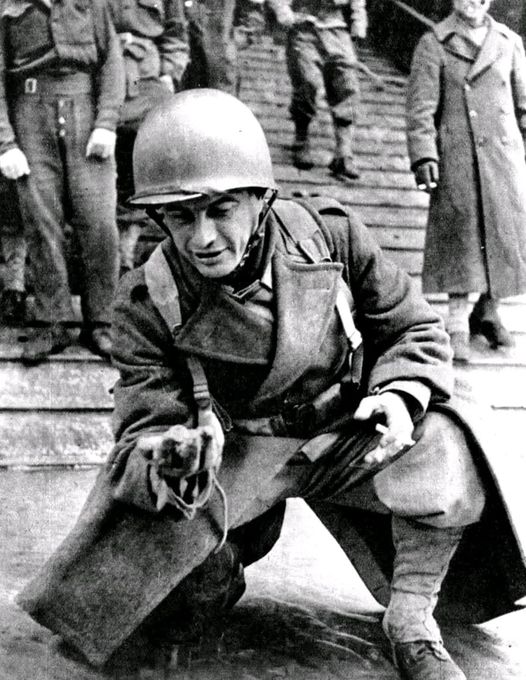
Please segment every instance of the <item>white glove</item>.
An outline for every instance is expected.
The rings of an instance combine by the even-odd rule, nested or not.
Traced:
[[[0,171],[7,179],[16,180],[23,176],[30,174],[30,171],[26,156],[19,148],[15,147],[7,151],[0,155]]]
[[[296,19],[295,15],[290,6],[286,5],[284,6],[276,7],[274,11],[275,13],[276,20],[280,26],[287,29],[292,27],[294,24]]]
[[[86,157],[93,157],[101,159],[105,159],[114,155],[116,140],[116,133],[110,130],[103,128],[95,128],[91,134],[86,149]]]
[[[174,93],[175,89],[173,80],[171,76],[167,74],[165,74],[160,76],[160,78],[159,78],[163,85],[167,88],[169,92]]]

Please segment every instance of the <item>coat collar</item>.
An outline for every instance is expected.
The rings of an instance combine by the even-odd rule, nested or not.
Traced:
[[[212,281],[205,281],[201,289],[200,303],[175,336],[175,346],[183,352],[234,363],[269,365],[269,372],[258,393],[258,399],[268,399],[284,390],[305,371],[313,355],[318,352],[333,314],[340,275],[343,267],[340,263],[324,262],[315,264],[300,262],[277,244],[278,237],[273,239],[274,248],[271,260],[275,313],[273,343],[276,348],[272,356],[263,356],[268,328],[260,317],[234,300],[225,288]],[[278,226],[274,223],[268,227],[276,230]]]
[[[436,25],[433,30],[437,38],[444,48],[473,63],[467,77],[470,82],[487,70],[501,55],[503,51],[502,36],[509,40],[510,32],[506,26],[494,20],[491,16],[487,15],[488,25],[488,33],[475,59],[473,53],[465,46],[461,40],[456,41],[454,36],[462,34],[454,14],[450,14],[446,19]]]

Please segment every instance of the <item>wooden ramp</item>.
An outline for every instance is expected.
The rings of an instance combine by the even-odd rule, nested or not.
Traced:
[[[312,127],[316,167],[311,171],[299,171],[291,165],[292,124],[288,115],[290,88],[285,66],[283,49],[266,38],[240,52],[242,79],[240,96],[258,116],[268,135],[278,181],[283,195],[329,195],[352,207],[365,221],[389,256],[418,280],[420,275],[428,198],[415,189],[406,154],[404,130],[404,76],[385,59],[368,50],[361,52],[360,58],[372,71],[386,80],[385,89],[377,90],[367,76],[362,75],[362,103],[355,138],[357,161],[363,175],[358,182],[339,182],[330,175],[326,166],[331,157],[333,141],[330,118],[325,104]],[[79,347],[74,347],[39,367],[27,368],[19,362],[21,343],[16,340],[20,333],[4,328],[0,336],[0,466],[89,465],[101,463],[111,445],[110,415],[112,407],[111,387],[117,377],[115,370]],[[482,338],[473,342],[473,359],[469,366],[457,372],[472,385],[475,394],[487,399],[494,407],[507,442],[513,443],[526,413],[526,301],[526,297],[507,301],[503,306],[504,323],[514,332],[516,347],[506,351],[490,351]],[[152,231],[142,244],[147,251],[158,236]],[[441,312],[445,310],[445,299],[438,296],[431,300]]]

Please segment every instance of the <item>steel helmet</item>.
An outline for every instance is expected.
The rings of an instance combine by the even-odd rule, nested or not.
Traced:
[[[128,203],[146,206],[181,201],[204,194],[213,194],[235,189],[254,187],[266,189],[275,189],[270,153],[262,128],[248,107],[232,95],[213,89],[194,89],[178,93],[151,111],[146,117],[138,132],[134,147],[133,160],[135,193]]]

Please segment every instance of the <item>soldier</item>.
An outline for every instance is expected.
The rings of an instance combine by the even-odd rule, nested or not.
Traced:
[[[503,324],[498,309],[500,299],[526,293],[526,171],[525,156],[526,126],[526,61],[521,37],[488,15],[492,0],[454,0],[452,13],[421,38],[414,53],[407,95],[407,133],[409,154],[417,185],[431,195],[422,278],[425,293],[448,293],[448,329],[457,362],[468,362],[470,357],[470,335],[484,335],[492,349],[513,345],[513,337]],[[467,296],[471,293],[481,294],[472,310]]]
[[[122,279],[115,310],[113,359],[121,375],[115,387],[115,448],[100,475],[75,528],[38,577],[20,595],[17,602],[37,620],[65,638],[94,664],[122,665],[128,651],[144,653],[154,645],[182,640],[188,632],[210,627],[210,618],[243,594],[243,567],[266,554],[280,534],[284,498],[303,496],[329,526],[376,595],[387,607],[383,623],[404,680],[466,680],[446,651],[433,613],[442,583],[457,613],[478,620],[509,610],[526,589],[526,573],[497,495],[484,489],[471,452],[486,467],[480,446],[449,399],[453,381],[450,346],[440,318],[419,295],[409,277],[387,260],[361,222],[333,200],[321,199],[317,206],[278,199],[264,132],[248,108],[229,94],[203,89],[182,92],[148,115],[138,134],[134,152],[136,191],[132,204],[145,206],[167,235],[145,264]],[[454,568],[444,580],[457,546]],[[509,583],[504,573],[518,565]],[[477,529],[487,494],[488,507]],[[487,560],[479,558],[482,539]]]
[[[115,130],[124,94],[122,57],[108,10],[103,0],[65,0],[58,2],[43,0],[6,1],[2,4],[0,29],[0,170],[7,179],[16,180],[22,215],[26,230],[33,277],[37,328],[31,333],[23,351],[23,360],[36,363],[69,346],[71,338],[65,324],[73,315],[64,251],[64,225],[67,218],[73,224],[80,251],[83,323],[81,341],[98,354],[108,358],[112,344],[109,332],[110,310],[117,279],[118,256],[115,214]]]
[[[186,12],[189,22],[191,61],[185,77],[185,88],[201,87],[221,89],[232,94],[236,94],[238,87],[238,75],[237,50],[234,35],[234,21],[236,6],[236,0],[188,0],[185,4]]]
[[[156,2],[109,0],[109,5],[113,20],[120,39],[126,74],[126,97],[117,131],[116,158],[117,162],[118,220],[120,243],[120,267],[122,274],[134,267],[136,244],[142,227],[148,221],[143,212],[130,209],[125,202],[134,192],[132,166],[132,150],[138,127],[147,112],[179,88],[188,60],[188,44],[183,4],[182,0],[164,0]]]
[[[311,169],[314,165],[308,133],[310,124],[317,112],[317,96],[319,87],[323,82],[332,117],[336,142],[335,154],[329,166],[331,173],[353,179],[359,179],[359,172],[354,161],[351,136],[352,126],[356,121],[356,109],[359,99],[359,84],[356,69],[357,59],[351,37],[364,39],[367,31],[367,16],[364,0],[268,0],[269,5],[275,14],[278,24],[287,29],[287,64],[293,91],[290,111],[295,126],[294,165],[300,169]],[[350,15],[350,34],[347,20]]]

